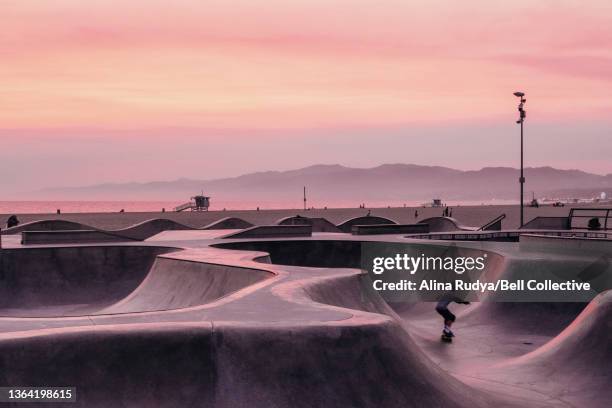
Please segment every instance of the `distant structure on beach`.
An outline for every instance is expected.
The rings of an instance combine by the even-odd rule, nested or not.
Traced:
[[[440,198],[433,198],[431,202],[427,203],[425,203],[421,206],[426,207],[430,207],[435,208],[440,207],[444,207],[444,204]]]
[[[210,196],[204,196],[202,192],[202,195],[198,195],[191,197],[190,201],[179,206],[175,207],[175,212],[179,212],[187,210],[196,211],[208,211],[210,204]]]
[[[595,204],[599,205],[606,204],[612,204],[612,200],[606,192],[602,192],[597,195],[593,197],[589,198],[569,197],[562,197],[544,198],[542,201],[547,204],[553,203],[553,204]]]
[[[530,207],[535,208],[539,208],[539,203],[537,199],[535,198],[535,194],[536,193],[532,192],[532,199],[529,205]]]

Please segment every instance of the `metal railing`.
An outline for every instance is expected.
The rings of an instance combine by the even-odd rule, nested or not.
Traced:
[[[506,218],[506,214],[504,213],[501,214],[481,227],[480,226],[479,231],[485,231],[487,230],[497,223],[500,223],[500,228],[501,226],[501,221]]]
[[[599,229],[604,231],[612,229],[612,222],[608,222],[612,216],[612,208],[571,208],[569,215],[569,229],[589,229],[588,220],[595,218],[599,219],[603,219],[603,223],[600,222],[601,226]],[[581,222],[587,219],[586,224]]]
[[[185,203],[176,207],[175,207],[174,211],[177,212],[179,212],[190,208],[194,206],[194,203],[190,201],[190,202]]]
[[[530,230],[522,229],[520,230],[492,231],[491,232],[477,231],[467,231],[445,232],[422,234],[412,234],[405,236],[406,238],[417,239],[441,240],[456,241],[518,241],[521,235],[533,235],[533,234],[557,237],[570,238],[604,239],[612,241],[612,232],[592,230]]]

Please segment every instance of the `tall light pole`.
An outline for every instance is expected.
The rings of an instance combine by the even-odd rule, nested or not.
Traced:
[[[524,169],[523,128],[523,124],[526,117],[526,112],[524,109],[524,104],[526,103],[525,94],[522,92],[518,91],[513,93],[516,97],[520,98],[520,102],[518,106],[519,118],[516,123],[520,125],[520,176],[519,180],[520,186],[520,227],[523,227],[524,223],[524,182],[525,184]]]

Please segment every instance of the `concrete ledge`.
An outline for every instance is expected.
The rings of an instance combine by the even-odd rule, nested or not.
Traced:
[[[522,249],[531,250],[543,250],[557,252],[562,254],[575,253],[591,253],[602,256],[603,254],[612,255],[612,239],[608,238],[600,238],[580,236],[578,234],[575,236],[562,236],[542,235],[535,232],[531,234],[521,234],[520,239],[520,245]]]
[[[415,234],[407,235],[406,238],[451,241],[488,241],[511,242],[518,242],[522,231],[514,230],[509,230],[505,231],[460,231],[440,232],[436,232],[425,234]]]
[[[412,234],[429,233],[429,228],[428,224],[376,224],[372,225],[354,225],[351,230],[352,235],[366,235],[389,234]]]
[[[112,233],[96,230],[59,230],[55,231],[22,231],[22,245],[45,244],[62,244],[85,243],[125,242],[135,241],[133,239],[117,235]]]

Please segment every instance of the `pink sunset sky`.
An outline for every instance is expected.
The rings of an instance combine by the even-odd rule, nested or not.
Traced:
[[[182,177],[207,179],[263,170],[290,169],[318,163],[334,163],[363,167],[396,162],[438,165],[473,170],[485,166],[518,166],[518,134],[515,89],[527,92],[526,163],[612,174],[612,4],[608,1],[484,1],[258,0],[136,0],[120,1],[104,0],[0,1],[0,168],[6,195],[51,186],[87,185],[103,182],[167,180]]]

